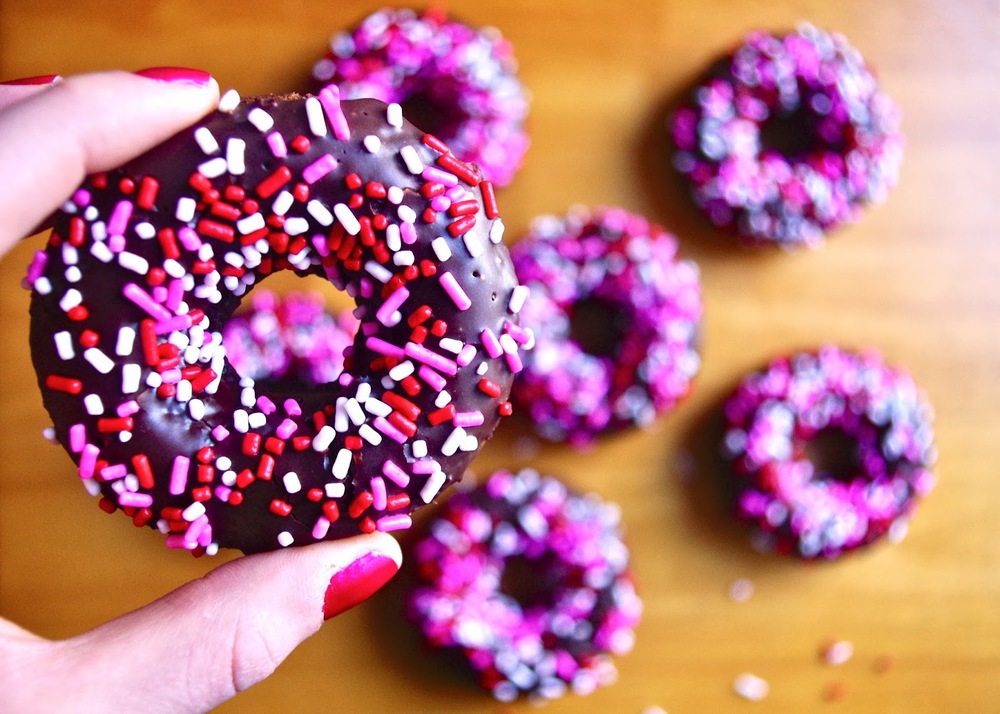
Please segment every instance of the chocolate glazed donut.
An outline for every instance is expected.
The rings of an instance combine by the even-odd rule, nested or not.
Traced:
[[[314,97],[293,95],[242,100],[232,91],[223,96],[218,112],[115,171],[90,177],[59,213],[47,248],[36,255],[26,280],[32,288],[30,345],[45,405],[53,421],[55,436],[78,464],[80,477],[107,511],[123,510],[138,525],[154,526],[167,535],[167,544],[201,553],[232,546],[248,553],[410,525],[410,513],[459,477],[510,406],[506,400],[514,373],[521,369],[519,350],[531,337],[516,321],[524,290],[517,288],[492,190],[475,166],[457,160],[443,143],[403,120],[399,106],[371,100],[342,101],[332,84]],[[361,325],[339,381],[314,387],[260,384],[239,375],[226,358],[220,330],[245,296],[263,277],[280,270],[325,277],[355,299]]]

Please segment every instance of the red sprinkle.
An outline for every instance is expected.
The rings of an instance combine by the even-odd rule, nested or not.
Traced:
[[[82,391],[82,382],[78,379],[55,375],[48,375],[45,380],[45,386],[51,390],[62,392],[73,395],[79,395]]]
[[[148,210],[153,209],[159,190],[159,184],[158,180],[151,176],[146,176],[141,180],[138,194],[136,200],[136,205],[143,209]]]
[[[277,515],[284,517],[288,516],[291,513],[292,507],[289,503],[279,499],[273,499],[269,506],[269,510]]]
[[[494,187],[492,182],[483,180],[480,184],[486,217],[491,220],[499,217],[499,210]]]
[[[270,175],[257,185],[256,192],[258,196],[265,199],[270,197],[291,180],[292,174],[289,167],[282,165]]]
[[[357,495],[348,508],[348,515],[352,518],[357,518],[372,505],[374,498],[370,491],[363,491]]]

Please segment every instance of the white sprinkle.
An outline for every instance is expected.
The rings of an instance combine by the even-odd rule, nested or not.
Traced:
[[[83,402],[87,413],[92,416],[98,416],[102,414],[104,410],[103,402],[98,394],[89,394],[84,397]]]
[[[763,679],[751,673],[742,673],[735,678],[733,684],[733,689],[736,694],[746,699],[753,701],[761,701],[769,694],[769,684]]]
[[[43,276],[36,279],[32,287],[39,295],[47,295],[51,293],[52,288],[51,283],[47,277]],[[94,244],[95,246],[101,244]]]
[[[393,410],[390,406],[378,399],[372,397],[364,402],[364,407],[366,411],[375,416],[389,417]]]
[[[238,138],[230,138],[227,143],[226,158],[226,163],[230,174],[235,175],[242,175],[245,171],[245,154],[246,142]]]
[[[406,205],[399,205],[397,209],[397,214],[401,221],[405,223],[415,223],[417,216],[415,211],[410,207]]]
[[[366,150],[373,154],[377,154],[381,148],[381,139],[376,135],[369,135],[364,138],[363,143]]]
[[[247,113],[247,120],[261,132],[265,133],[271,129],[274,124],[274,120],[266,111],[259,107],[254,107]]]
[[[351,451],[345,448],[340,448],[332,466],[332,474],[337,480],[342,480],[347,476],[350,467],[353,462],[353,456]]]
[[[302,488],[300,479],[295,472],[287,472],[283,478],[283,484],[286,491],[290,494],[298,493]]]
[[[65,270],[64,275],[67,281],[71,283],[78,283],[82,278],[82,271],[76,266],[70,266]]]
[[[399,153],[407,169],[411,174],[420,175],[424,169],[424,165],[414,147],[410,145],[406,145],[401,148]]]
[[[426,441],[422,439],[412,441],[411,448],[413,457],[419,459],[428,455],[428,449]]]
[[[252,408],[256,403],[256,397],[255,390],[251,387],[246,387],[241,390],[241,404],[247,408]]]
[[[402,246],[402,239],[399,225],[394,223],[388,225],[385,230],[386,239],[386,245],[390,251],[398,251]]]
[[[120,266],[126,269],[137,273],[141,275],[146,275],[149,271],[149,264],[147,260],[136,254],[126,251],[124,251],[118,254],[118,262]]]
[[[371,384],[367,382],[361,382],[358,386],[355,396],[355,399],[360,403],[364,404],[371,397],[372,389]]]
[[[258,212],[237,220],[236,225],[237,229],[241,235],[245,235],[261,229],[265,227],[265,220],[262,214]]]
[[[335,499],[343,497],[346,492],[346,487],[345,483],[333,482],[325,484],[324,491],[327,498]]]
[[[267,417],[263,412],[254,412],[249,414],[248,421],[250,428],[257,429],[261,428],[266,425]]]
[[[135,363],[128,363],[122,366],[122,385],[121,389],[123,393],[128,394],[134,393],[138,391],[140,384],[142,369],[140,365]]]
[[[233,418],[234,429],[240,433],[247,433],[249,430],[249,413],[242,409],[238,409],[234,411]]]
[[[68,331],[61,331],[53,334],[57,352],[60,358],[64,360],[72,359],[75,355],[74,343],[72,337]]]
[[[176,384],[175,399],[180,402],[186,402],[191,399],[193,392],[191,382],[185,379],[183,379]]]
[[[291,546],[294,542],[294,538],[290,532],[286,531],[281,531],[277,537],[277,541],[281,547],[286,547]]]
[[[501,219],[495,219],[490,228],[489,235],[490,241],[495,244],[502,242],[505,228]]]
[[[113,361],[97,347],[91,347],[84,350],[83,356],[96,370],[102,374],[107,374],[111,372],[115,365]]]
[[[446,351],[457,354],[465,347],[463,342],[454,338],[444,337],[439,342],[440,347]]]
[[[104,263],[109,263],[114,259],[114,255],[106,243],[98,241],[91,244],[91,248],[90,251],[93,256]],[[38,290],[37,281],[34,289]]]
[[[508,305],[508,310],[513,314],[519,313],[529,293],[529,289],[523,285],[518,285],[512,290]]]
[[[446,262],[452,255],[451,250],[445,238],[440,236],[432,239],[431,246],[433,251],[440,262]]]
[[[294,202],[294,197],[289,191],[281,191],[275,199],[272,205],[272,212],[276,215],[283,215],[290,209]]]
[[[368,260],[364,266],[365,270],[381,283],[387,283],[393,276],[392,272],[386,267],[374,260]]]
[[[306,99],[305,106],[309,128],[315,136],[327,136],[328,130],[322,106],[316,97],[312,96]]]
[[[452,456],[457,452],[467,434],[464,428],[460,427],[456,427],[445,440],[441,447],[441,453],[446,456]]]
[[[66,312],[79,305],[82,303],[82,294],[78,289],[72,288],[67,290],[63,297],[60,301],[59,305],[62,310]]]
[[[285,220],[283,228],[284,232],[290,236],[295,236],[303,234],[309,230],[309,220],[303,217],[290,217]]]
[[[482,243],[476,235],[470,231],[463,235],[463,241],[468,252],[472,258],[477,258],[483,253],[484,249]]]
[[[452,400],[450,393],[442,389],[435,398],[435,407],[442,408],[448,405]]]
[[[239,104],[241,100],[239,93],[233,89],[228,89],[220,98],[218,106],[219,111],[226,113],[231,113]]]
[[[194,139],[201,149],[206,155],[210,155],[219,151],[219,144],[210,130],[206,127],[200,127],[194,131]]]
[[[359,435],[366,441],[376,446],[382,442],[382,435],[374,429],[367,423],[359,426]]]
[[[392,126],[398,128],[402,127],[403,118],[401,106],[397,103],[392,103],[387,106],[387,122]]]
[[[209,178],[216,178],[223,175],[227,170],[228,166],[226,158],[221,157],[215,157],[198,165],[198,172]]]
[[[312,442],[312,447],[315,451],[320,452],[325,451],[333,441],[336,435],[334,428],[329,425],[324,425],[317,433]]]
[[[390,186],[387,191],[387,200],[394,205],[398,205],[402,202],[404,195],[402,188],[398,186]]]
[[[439,470],[430,474],[420,492],[420,497],[424,503],[430,503],[439,492],[446,480],[446,476],[443,471]]]
[[[331,226],[334,220],[334,216],[326,206],[318,200],[312,199],[307,204],[307,210],[320,225],[325,226]]]
[[[357,400],[353,398],[349,398],[345,405],[346,412],[352,423],[359,426],[365,423],[366,417],[362,408]]]
[[[150,222],[138,222],[134,227],[134,231],[138,237],[145,240],[152,239],[156,234],[156,230]]]
[[[393,255],[393,263],[398,266],[406,266],[414,264],[415,260],[414,252],[407,250],[404,251],[399,251]]]
[[[360,231],[360,224],[357,218],[349,207],[345,204],[341,203],[334,204],[333,212],[337,219],[348,233],[352,235],[357,235]]]
[[[189,222],[193,220],[197,205],[195,199],[188,197],[182,197],[178,199],[175,216],[178,221],[185,223]],[[222,160],[224,165],[225,160]]]
[[[188,522],[192,522],[206,513],[206,508],[203,503],[199,501],[195,501],[186,507],[181,513],[183,519]]]
[[[201,421],[204,417],[206,412],[204,403],[201,399],[193,398],[188,403],[188,410],[191,418],[195,421]]]
[[[148,387],[152,389],[157,389],[162,383],[162,378],[160,374],[156,372],[151,372],[147,374],[145,382]]]
[[[402,362],[389,370],[388,374],[390,378],[397,382],[401,381],[415,372],[415,365],[409,360],[406,361]]]
[[[476,452],[479,448],[479,438],[472,434],[467,434],[459,445],[459,450],[465,452]]]

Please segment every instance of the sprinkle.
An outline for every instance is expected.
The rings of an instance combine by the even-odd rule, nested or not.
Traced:
[[[197,128],[194,132],[193,137],[200,148],[206,155],[210,155],[219,151],[220,147],[212,132],[206,127],[202,126]]]
[[[337,161],[331,154],[326,153],[305,168],[302,172],[303,180],[308,184],[313,184],[334,170],[337,166]]]
[[[75,355],[75,351],[72,337],[68,331],[58,331],[53,336],[56,347],[57,353],[62,360],[71,360]]]
[[[305,109],[309,128],[314,135],[320,137],[327,136],[328,132],[323,107],[320,102],[316,97],[308,97],[305,101]]]
[[[278,132],[272,132],[265,138],[274,158],[282,159],[286,157],[288,152],[284,139]]]
[[[185,491],[187,483],[190,459],[182,455],[178,455],[174,458],[169,485],[169,493],[172,495],[180,495]]]
[[[386,515],[376,520],[376,528],[382,532],[388,532],[407,529],[411,527],[412,523],[411,517],[407,514]]]
[[[290,532],[286,531],[281,531],[277,537],[277,541],[281,547],[287,547],[291,546],[294,542],[294,536]]]
[[[337,480],[342,480],[348,475],[350,466],[353,462],[353,457],[352,452],[345,448],[341,448],[338,452],[332,467],[332,474]]]
[[[226,158],[225,162],[228,172],[233,175],[242,175],[245,171],[245,153],[246,143],[244,140],[236,138],[230,138],[227,142]]]
[[[439,277],[439,281],[445,291],[459,310],[467,310],[472,306],[472,302],[453,275],[447,271],[443,271]]]
[[[760,701],[766,698],[769,692],[769,684],[763,679],[751,673],[742,673],[735,678],[733,684],[733,689],[736,694],[745,699],[752,701]]]
[[[387,112],[386,116],[388,124],[397,128],[401,128],[403,124],[403,114],[401,105],[397,103],[390,103],[387,107]]]
[[[329,85],[320,90],[318,98],[334,132],[334,136],[339,140],[346,141],[350,139],[350,128],[341,107],[340,100],[340,89],[335,85]]]
[[[414,147],[410,145],[405,145],[400,150],[400,156],[403,160],[405,166],[410,173],[416,175],[421,175],[424,169],[424,165]]]
[[[436,237],[431,243],[431,247],[440,262],[445,262],[453,255],[447,242],[443,237]]]
[[[268,132],[274,126],[274,120],[266,111],[259,107],[252,107],[247,114],[247,120],[262,133]]]
[[[342,203],[338,203],[334,205],[333,212],[339,222],[350,235],[357,235],[361,229],[361,225],[357,218],[348,206]]]
[[[408,356],[450,376],[455,376],[458,371],[457,364],[419,344],[411,342],[407,342],[404,348],[404,353]]]
[[[519,285],[512,290],[508,305],[509,312],[513,314],[518,314],[522,308],[529,294],[527,286]]]
[[[430,502],[435,498],[446,481],[446,476],[444,472],[439,470],[435,470],[429,475],[427,480],[420,491],[420,497],[425,504]]]
[[[103,402],[100,396],[96,394],[87,394],[83,400],[85,411],[92,416],[100,416],[104,411],[104,407]]]
[[[369,135],[364,138],[363,143],[366,150],[373,154],[379,153],[381,146],[381,139],[376,135]]]
[[[218,108],[220,112],[231,113],[239,104],[241,100],[240,96],[237,91],[233,89],[228,89],[220,98]]]

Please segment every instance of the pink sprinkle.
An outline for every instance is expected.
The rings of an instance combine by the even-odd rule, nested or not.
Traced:
[[[220,424],[215,427],[212,431],[212,435],[216,442],[221,442],[225,440],[230,434],[229,430],[224,426]]]
[[[500,357],[504,352],[499,340],[491,329],[487,327],[480,333],[481,341],[489,356],[494,359]]]
[[[327,153],[322,156],[304,169],[302,170],[302,178],[308,184],[312,184],[321,179],[335,169],[337,165],[337,161],[331,154]]]
[[[137,413],[140,409],[140,405],[136,400],[132,399],[121,404],[117,407],[116,412],[119,417],[127,417]]]
[[[90,204],[91,200],[91,193],[85,189],[79,188],[73,195],[71,201],[80,207],[84,207]]]
[[[195,231],[189,227],[184,227],[177,231],[177,237],[182,246],[187,250],[193,252],[197,252],[200,248],[202,244],[201,239]]]
[[[433,389],[438,392],[442,391],[447,384],[447,380],[437,372],[426,365],[422,365],[418,371],[418,376]]]
[[[389,422],[383,417],[379,416],[374,419],[372,423],[377,430],[400,444],[405,443],[407,439],[406,435]]]
[[[437,471],[441,471],[441,466],[436,460],[430,459],[422,459],[413,463],[412,468],[414,474],[423,475],[431,474]]]
[[[446,186],[455,186],[458,182],[458,178],[453,174],[443,170],[435,166],[426,166],[421,175],[426,181],[440,183]]]
[[[301,407],[295,399],[287,398],[283,404],[286,413],[290,416],[299,416],[302,414]]]
[[[463,311],[469,309],[472,305],[472,301],[459,284],[456,278],[450,272],[446,271],[439,276],[439,282],[452,300],[458,309]]]
[[[314,526],[312,533],[313,538],[317,540],[321,540],[325,538],[329,531],[330,526],[330,522],[325,516],[319,516]]]
[[[154,332],[158,335],[167,334],[176,331],[183,331],[191,328],[192,319],[189,314],[173,316],[165,320],[158,321],[154,326]]]
[[[412,223],[404,222],[400,226],[400,231],[402,242],[407,245],[413,245],[417,240],[417,234],[416,229]]]
[[[122,290],[124,296],[146,312],[157,321],[163,321],[171,319],[173,317],[167,309],[155,301],[151,295],[135,283],[127,283]]]
[[[220,485],[215,488],[214,493],[217,499],[224,502],[227,502],[232,492],[232,489],[224,485]]]
[[[169,485],[169,492],[173,495],[180,495],[185,491],[187,483],[190,459],[182,455],[177,455],[174,460]]]
[[[101,469],[100,474],[102,480],[107,481],[112,481],[123,478],[127,475],[128,471],[126,466],[123,464],[114,464]]]
[[[373,351],[379,354],[399,359],[403,359],[406,355],[404,349],[376,337],[368,337],[366,341],[366,346]]]
[[[93,477],[99,453],[99,449],[95,445],[87,443],[83,448],[79,464],[79,474],[81,479],[89,479]]]
[[[173,279],[168,286],[168,293],[165,305],[172,311],[177,312],[184,297],[185,293],[184,284],[182,279]]]
[[[107,246],[110,251],[115,254],[123,252],[126,245],[125,237],[121,235],[110,235],[107,240]]]
[[[116,205],[108,221],[107,228],[109,236],[124,236],[129,221],[133,211],[133,206],[132,202],[125,200],[121,200]]]
[[[330,85],[321,89],[318,95],[319,100],[334,132],[334,136],[339,140],[344,141],[349,140],[350,136],[350,129],[346,118],[341,108],[340,99],[340,89],[335,85]]]
[[[377,476],[370,479],[370,487],[373,498],[372,506],[379,511],[385,510],[387,503],[387,494],[385,482],[382,477]]]
[[[290,419],[285,419],[278,427],[276,430],[276,434],[280,439],[285,440],[291,437],[297,429],[297,423]]]
[[[36,251],[34,255],[31,263],[28,268],[25,280],[27,286],[31,287],[44,272],[49,257],[45,251]]]
[[[167,384],[176,384],[180,382],[183,376],[181,370],[178,368],[171,368],[173,369],[166,370],[160,373],[162,381]]]
[[[184,534],[170,534],[165,538],[165,543],[168,548],[177,549],[194,550],[197,546],[197,542],[189,542]]]
[[[405,355],[430,366],[450,376],[455,376],[457,373],[457,364],[454,362],[434,352],[420,344],[412,342],[407,342],[404,349]]]
[[[479,426],[485,423],[485,417],[482,412],[479,411],[457,412],[453,419],[454,426],[464,427],[470,427]]]
[[[281,134],[277,132],[268,133],[266,140],[268,145],[271,150],[273,156],[280,159],[287,157],[287,146]]]
[[[147,508],[153,505],[153,497],[149,494],[143,494],[128,492],[124,492],[118,497],[119,505],[123,507]]]
[[[394,483],[401,488],[405,488],[408,484],[410,480],[409,475],[393,461],[385,460],[382,466],[382,473]]]
[[[398,514],[394,515],[384,516],[376,521],[376,529],[382,532],[388,532],[408,529],[412,524],[412,518],[407,514]]]
[[[477,352],[477,348],[471,344],[466,344],[459,353],[456,359],[457,364],[462,367],[466,366],[472,362]]]
[[[81,423],[73,424],[69,429],[69,437],[70,451],[73,453],[80,453],[84,448],[86,444],[86,429],[85,425]]]
[[[395,312],[397,311],[410,295],[409,290],[405,287],[399,287],[391,294],[386,299],[376,312],[376,317],[384,326],[391,326],[396,323],[390,324],[390,320]]]
[[[204,530],[209,524],[208,518],[206,515],[202,514],[190,524],[184,536],[185,541],[197,544],[199,543],[199,539]]]
[[[520,355],[516,352],[510,352],[505,355],[509,367],[515,375],[523,370],[523,361]]]
[[[277,411],[277,407],[272,400],[265,395],[262,395],[256,399],[256,406],[260,411],[266,415],[270,415]]]

